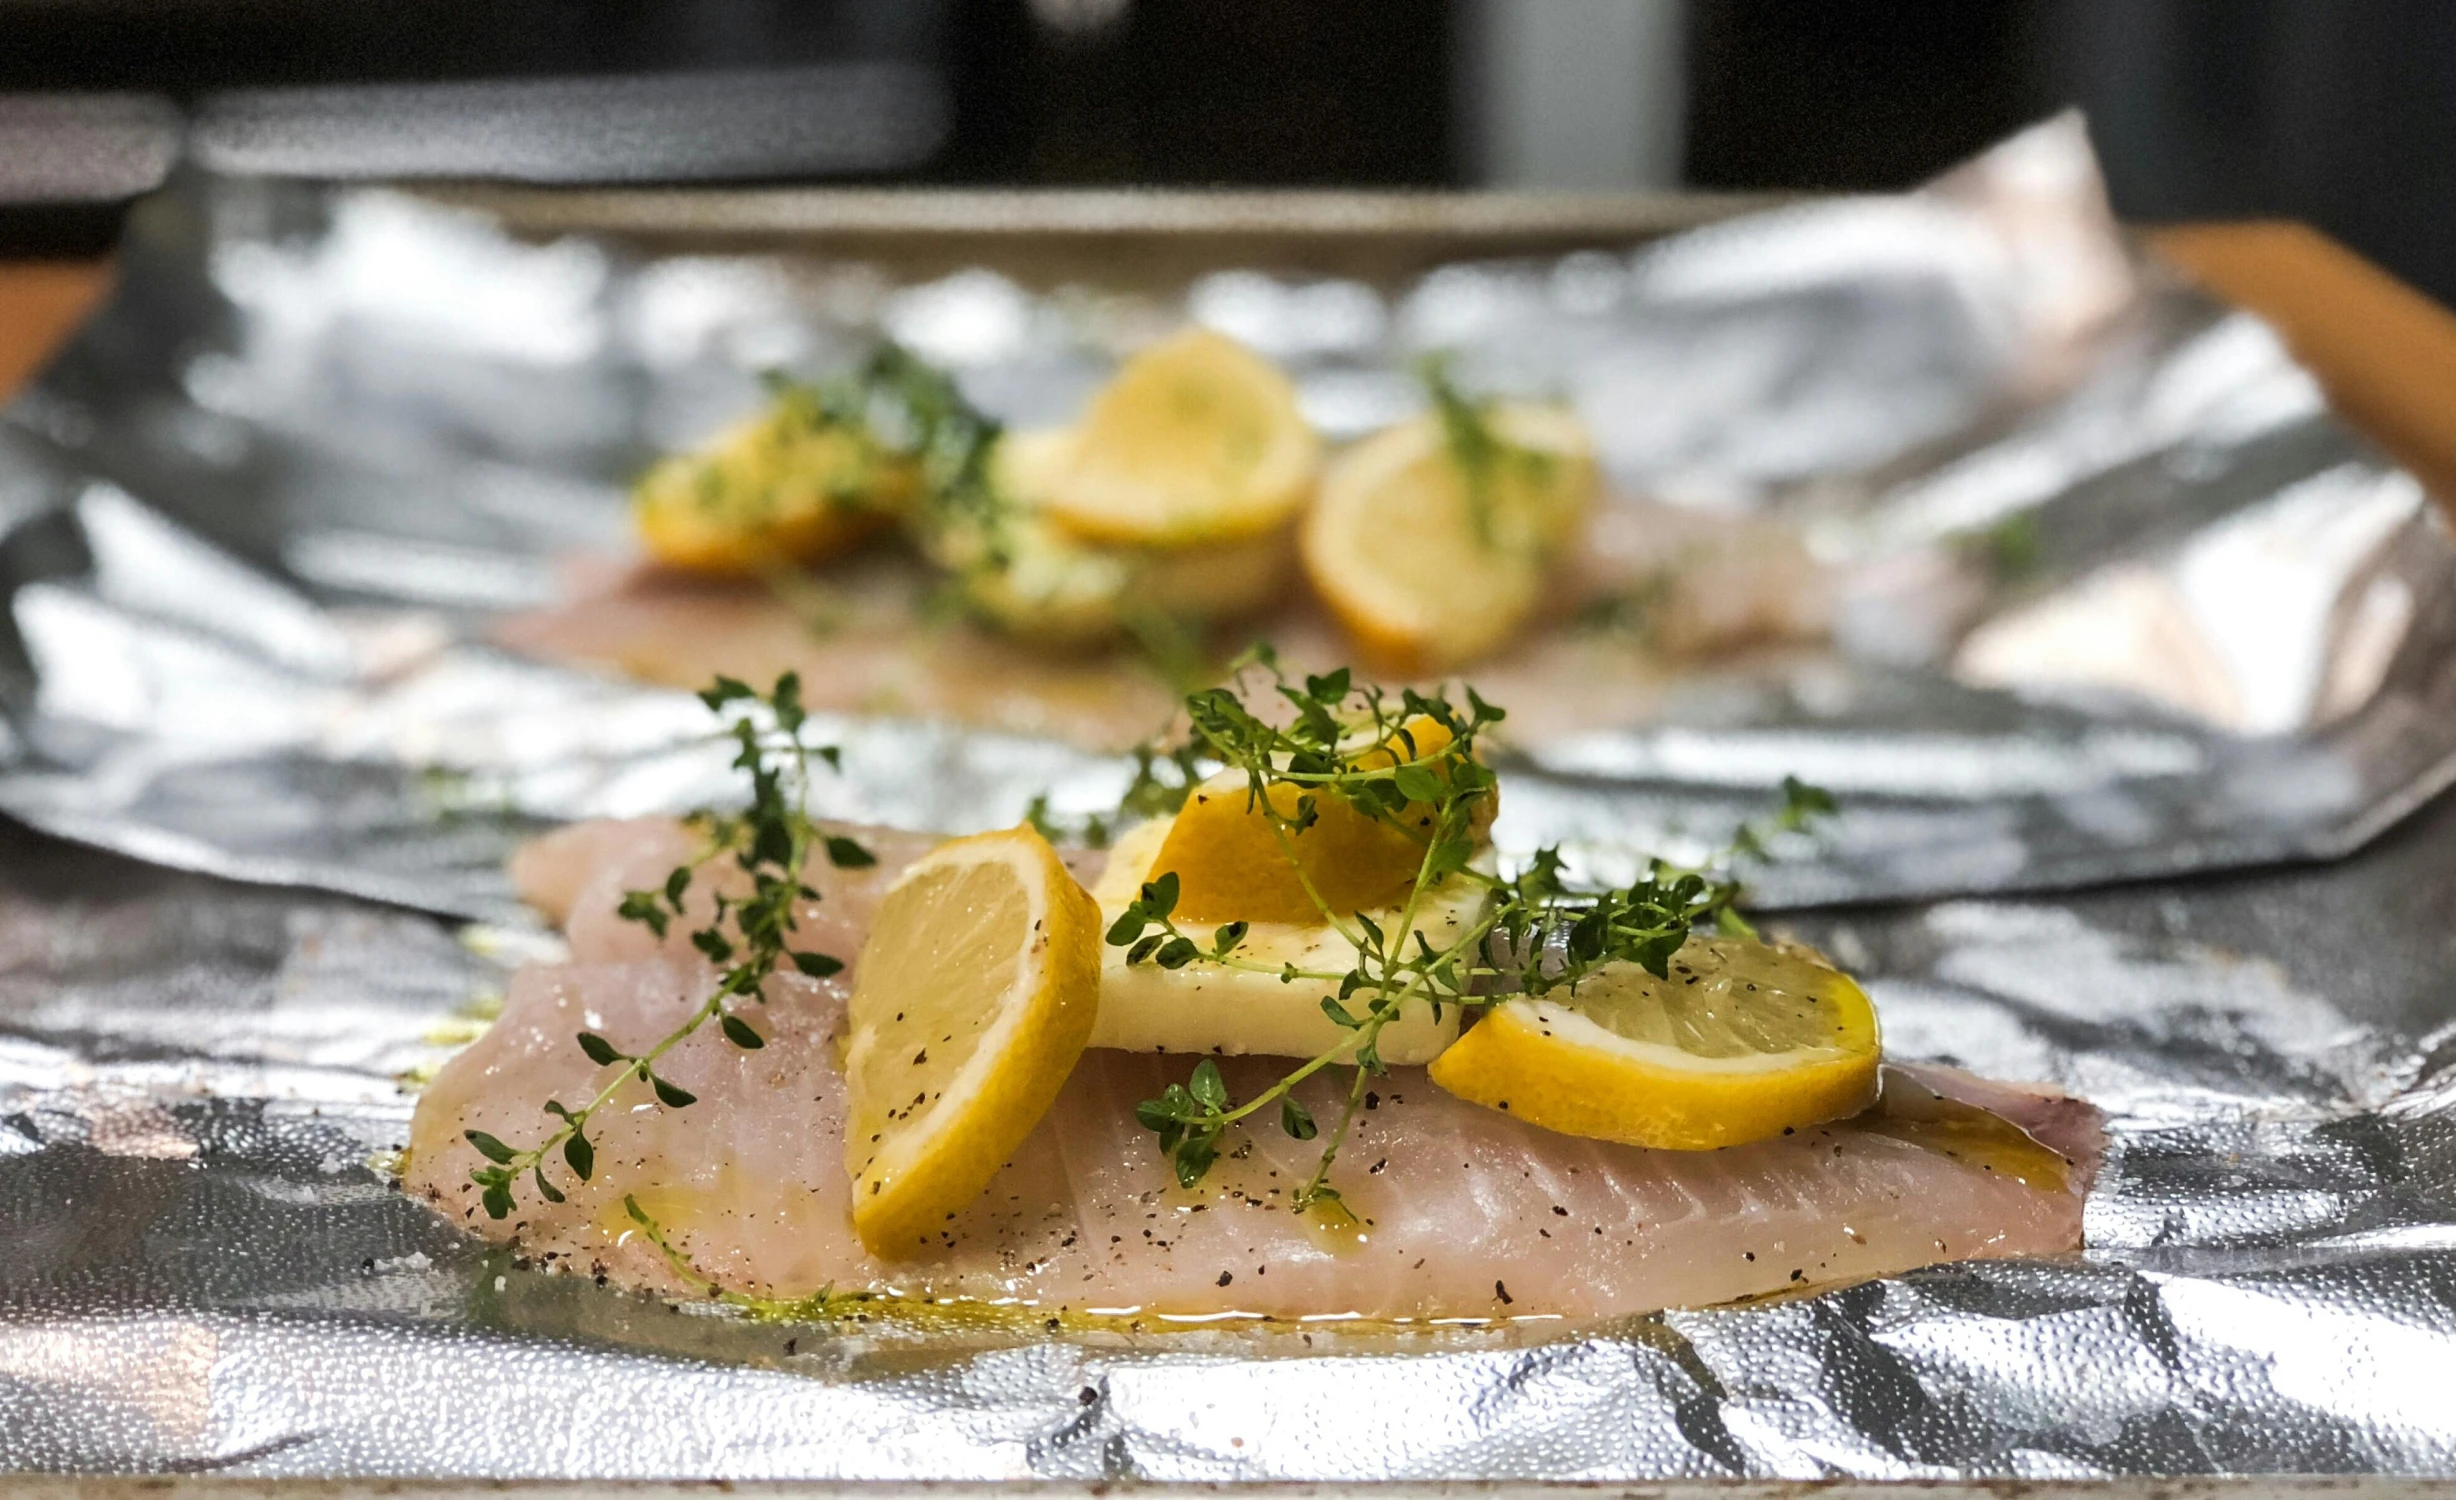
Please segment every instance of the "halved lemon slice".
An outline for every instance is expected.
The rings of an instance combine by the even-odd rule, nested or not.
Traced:
[[[1174,871],[1180,884],[1177,914],[1192,921],[1317,924],[1324,921],[1323,904],[1338,918],[1400,905],[1406,900],[1422,865],[1433,805],[1410,802],[1396,815],[1397,825],[1365,814],[1334,792],[1316,793],[1316,818],[1299,833],[1276,829],[1241,771],[1229,771],[1200,783],[1187,798],[1149,866],[1153,877]],[[1437,758],[1452,744],[1451,732],[1430,716],[1415,716],[1401,726],[1405,748],[1386,744],[1358,758],[1359,765],[1394,764],[1403,752],[1410,759]],[[1273,781],[1266,789],[1267,805],[1282,819],[1295,820],[1303,793],[1293,784]],[[1497,794],[1486,794],[1474,809],[1479,837],[1497,810]]]
[[[1560,408],[1502,404],[1483,414],[1500,447],[1478,476],[1462,468],[1438,419],[1428,415],[1384,429],[1333,463],[1300,530],[1301,560],[1316,590],[1377,668],[1409,676],[1438,672],[1485,655],[1508,640],[1540,603],[1548,561],[1574,532],[1596,494],[1597,478],[1590,437],[1576,415]]]
[[[847,1166],[853,1180],[853,1224],[863,1244],[881,1257],[912,1256],[938,1245],[948,1220],[976,1197],[1044,1115],[1081,1055],[1097,1014],[1102,942],[1100,910],[1039,833],[1022,827],[954,840],[912,864],[883,899],[861,954],[849,1008]]]
[[[1199,327],[1176,335],[1134,357],[1094,399],[1076,432],[1075,449],[1045,503],[1051,517],[1084,540],[1143,546],[1176,546],[1234,541],[1270,533],[1289,521],[1311,493],[1319,465],[1320,441],[1299,412],[1295,388],[1276,367],[1231,339]]]
[[[1664,1149],[1699,1150],[1732,1146],[1857,1113],[1875,1100],[1881,1052],[1876,1015],[1866,995],[1849,977],[1803,954],[1747,939],[1692,937],[1670,961],[1668,979],[1657,979],[1636,965],[1613,964],[1567,990],[1499,1003],[1431,1066],[1431,1079],[1449,1092],[1560,1133]]]
[[[727,428],[698,451],[669,457],[645,472],[633,490],[636,523],[649,553],[666,566],[708,574],[747,575],[777,566],[818,562],[845,552],[881,530],[909,509],[919,487],[913,466],[884,453],[861,431],[824,421],[807,396],[790,392],[766,411]]]
[[[1003,556],[961,569],[963,593],[971,605],[997,625],[1017,635],[1056,646],[1084,646],[1112,639],[1144,617],[1163,617],[1197,626],[1252,611],[1279,594],[1292,571],[1292,550],[1284,531],[1216,544],[1161,548],[1104,545],[1082,540],[1049,517],[1048,501],[1063,483],[1079,441],[1071,429],[1015,431],[1002,436],[992,458],[991,481],[1017,511],[1002,530]]]

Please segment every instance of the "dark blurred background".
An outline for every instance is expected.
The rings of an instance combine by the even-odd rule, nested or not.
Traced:
[[[2315,223],[2447,301],[2456,296],[2456,4],[2442,0],[1097,0],[18,0],[0,0],[0,255],[106,240],[117,202],[156,183],[182,153],[221,171],[508,178],[538,181],[823,181],[855,183],[1850,190],[1906,186],[2066,103],[2087,109],[2122,213],[2139,220],[2288,215]]]

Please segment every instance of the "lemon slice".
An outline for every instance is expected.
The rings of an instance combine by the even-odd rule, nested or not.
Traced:
[[[1610,964],[1569,991],[1503,1001],[1431,1065],[1431,1078],[1449,1092],[1556,1132],[1655,1148],[1701,1150],[1736,1145],[1857,1113],[1875,1100],[1881,1052],[1876,1016],[1868,998],[1852,979],[1802,954],[1746,939],[1692,937],[1671,960],[1668,978],[1659,980],[1635,965]]]
[[[883,899],[861,954],[849,1010],[846,1160],[853,1182],[853,1225],[864,1246],[884,1257],[913,1256],[936,1246],[947,1221],[978,1195],[1047,1111],[1083,1051],[1097,1013],[1102,943],[1100,909],[1038,832],[1022,827],[952,841],[912,864]]]
[[[959,568],[964,595],[977,611],[1013,634],[1056,646],[1085,646],[1113,639],[1141,616],[1159,616],[1199,625],[1255,611],[1280,593],[1293,570],[1292,550],[1283,531],[1218,544],[1163,548],[1111,546],[1084,541],[1050,518],[1047,501],[1061,484],[1080,443],[1071,429],[1006,433],[991,457],[991,481],[1017,511],[1002,530],[1003,557]]]
[[[1270,533],[1289,521],[1311,493],[1319,465],[1320,441],[1299,412],[1295,389],[1275,367],[1234,341],[1208,330],[1191,328],[1139,354],[1096,396],[1077,431],[1076,447],[1046,502],[1049,515],[1068,530],[1089,541],[1149,547],[1229,542]]]
[[[857,546],[908,510],[919,488],[912,466],[883,453],[861,431],[825,422],[805,395],[790,392],[766,411],[725,429],[699,451],[669,457],[646,472],[634,488],[634,511],[641,538],[653,557],[667,566],[716,575],[750,575],[770,567],[823,561]]]
[[[1485,419],[1502,446],[1484,480],[1471,486],[1436,417],[1426,416],[1388,428],[1357,445],[1331,466],[1300,531],[1301,555],[1309,581],[1376,667],[1414,676],[1441,671],[1489,653],[1514,635],[1542,599],[1549,560],[1574,533],[1598,487],[1591,440],[1575,414],[1556,408],[1504,404],[1487,410]]]
[[[1333,792],[1316,794],[1316,820],[1303,830],[1282,835],[1254,798],[1246,773],[1229,770],[1200,783],[1190,794],[1149,866],[1153,876],[1174,871],[1179,880],[1178,916],[1197,922],[1321,923],[1325,904],[1339,917],[1403,904],[1423,863],[1424,845],[1408,828],[1429,829],[1433,807],[1411,802],[1397,814],[1400,827],[1367,815]],[[1450,732],[1430,716],[1416,716],[1402,726],[1418,758],[1437,756],[1452,742]],[[1303,793],[1295,785],[1273,781],[1265,790],[1268,806],[1282,819],[1295,819]],[[1474,808],[1479,838],[1497,810],[1497,794],[1486,794]],[[1396,764],[1387,745],[1358,758],[1360,765]]]
[[[1099,1014],[1090,1045],[1096,1048],[1177,1054],[1316,1056],[1341,1045],[1350,1036],[1321,1010],[1322,984],[1286,984],[1275,970],[1283,963],[1313,972],[1349,972],[1361,962],[1358,946],[1315,914],[1303,923],[1252,922],[1235,953],[1246,967],[1195,960],[1173,970],[1150,962],[1128,964],[1126,948],[1106,949]],[[1171,827],[1171,819],[1138,824],[1118,837],[1092,892],[1112,921],[1136,898]],[[1491,896],[1485,885],[1453,875],[1418,898],[1412,930],[1436,951],[1447,951],[1478,923]],[[1413,1002],[1381,1031],[1375,1045],[1382,1062],[1418,1066],[1438,1056],[1459,1034],[1460,1008]],[[1411,949],[1413,938],[1401,935],[1402,907],[1371,912],[1400,949]]]

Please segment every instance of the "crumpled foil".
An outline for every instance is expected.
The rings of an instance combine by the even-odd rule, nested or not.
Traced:
[[[1988,898],[1798,919],[1791,925],[1867,975],[1895,1050],[2068,1085],[2109,1110],[2114,1148],[2088,1208],[2086,1252],[2069,1260],[1966,1263],[1758,1306],[1684,1311],[1596,1328],[1548,1322],[1392,1338],[1205,1330],[1128,1337],[930,1336],[759,1323],[518,1267],[391,1188],[371,1160],[403,1142],[412,1101],[394,1077],[432,1064],[474,1024],[463,1007],[499,984],[522,939],[324,896],[231,884],[8,834],[0,855],[0,1467],[290,1475],[809,1478],[1375,1479],[1930,1476],[2456,1471],[2456,1413],[2443,1396],[2456,1345],[2456,933],[2456,802],[2445,801],[2346,864],[2060,898]]]
[[[2030,130],[1920,193],[1760,212],[1629,251],[1441,267],[1398,285],[1223,268],[1174,288],[1032,287],[986,266],[910,283],[884,267],[774,254],[659,254],[612,240],[521,241],[477,213],[387,191],[192,179],[137,213],[116,299],[0,425],[1,809],[46,830],[181,867],[499,919],[514,915],[500,856],[542,820],[683,808],[727,789],[688,697],[517,660],[483,644],[489,618],[556,597],[560,560],[624,546],[620,482],[642,462],[757,399],[757,370],[841,364],[885,332],[957,371],[977,400],[1013,421],[1048,422],[1073,410],[1124,348],[1191,315],[1285,362],[1319,426],[1349,437],[1415,408],[1414,356],[1446,349],[1469,385],[1576,401],[1620,492],[1789,526],[1825,565],[1836,589],[1830,645],[1690,669],[1650,721],[1533,744],[1518,762],[1496,836],[1507,850],[1557,842],[1599,875],[1646,855],[1702,856],[1795,774],[1836,792],[1846,809],[1820,842],[1758,876],[1768,906],[2041,889],[2346,853],[2456,778],[2456,543],[2416,483],[2343,427],[2271,332],[2137,255],[2112,224],[2078,119]],[[822,725],[846,753],[831,813],[949,831],[1011,823],[1037,793],[1063,813],[1112,805],[1126,767],[1049,743],[879,719]]]
[[[1225,270],[1169,297],[1026,289],[988,269],[911,287],[876,269],[512,241],[485,221],[392,194],[192,180],[141,212],[118,300],[0,427],[1,808],[92,849],[0,827],[0,1468],[366,1476],[1254,1479],[2066,1476],[2230,1472],[2456,1473],[2456,995],[2456,802],[2436,801],[2456,740],[2448,536],[2411,481],[2339,427],[2266,329],[2165,280],[2110,229],[2077,124],[2055,123],[1911,198],[1806,206],[1627,253],[1444,269],[1398,289]],[[1850,811],[1759,883],[1770,904],[1895,894],[1946,898],[1777,919],[1869,979],[1895,1052],[2063,1084],[2107,1109],[2114,1143],[2074,1258],[1950,1266],[1791,1299],[1589,1327],[1547,1322],[1372,1337],[1218,1329],[1132,1337],[934,1336],[765,1324],[520,1268],[389,1188],[418,1076],[475,1031],[512,965],[552,949],[513,909],[497,868],[509,840],[556,817],[690,805],[725,787],[690,699],[521,661],[476,644],[490,614],[551,598],[558,554],[620,540],[615,488],[631,463],[745,400],[750,369],[846,356],[879,327],[962,369],[982,400],[1021,418],[1080,399],[1116,346],[1188,309],[1289,361],[1324,427],[1352,433],[1406,408],[1405,353],[1451,346],[1477,381],[1553,385],[1584,403],[1622,486],[1795,525],[1846,582],[1833,649],[1763,669],[1702,670],[1661,722],[1548,747],[1511,776],[1505,843],[1567,835],[1590,865],[1697,847],[1790,772],[1833,786]],[[850,721],[832,811],[948,829],[1010,817],[1034,791],[1093,807],[1119,768],[1038,741]],[[2344,861],[2042,895],[2044,889],[2352,851]]]

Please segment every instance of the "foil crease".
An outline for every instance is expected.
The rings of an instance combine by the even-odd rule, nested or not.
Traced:
[[[468,917],[512,917],[503,852],[548,820],[684,808],[725,788],[688,697],[514,659],[485,644],[489,619],[557,598],[565,559],[624,546],[620,485],[643,460],[756,401],[759,369],[840,365],[885,333],[956,370],[976,399],[1013,421],[1070,413],[1125,348],[1193,316],[1284,361],[1317,424],[1348,437],[1414,409],[1413,358],[1447,349],[1471,386],[1558,393],[1580,406],[1620,492],[1793,529],[1834,581],[1833,638],[1821,647],[1687,668],[1649,721],[1534,744],[1519,758],[1497,836],[1512,851],[1560,841],[1592,873],[1715,848],[1792,773],[1837,792],[1844,816],[1756,880],[1766,906],[2041,889],[2344,854],[2456,778],[2456,549],[2418,485],[2338,423],[2274,334],[2139,255],[2112,223],[2079,121],[2038,126],[1918,193],[1756,213],[1629,251],[1444,266],[1396,285],[1224,267],[1166,289],[1028,285],[987,265],[915,282],[886,267],[780,254],[659,254],[613,240],[521,241],[481,214],[385,190],[191,178],[138,212],[116,300],[0,423],[1,810],[56,833],[202,872],[330,889]],[[1111,804],[1127,767],[1052,744],[880,718],[825,725],[847,757],[829,812],[951,832],[1012,822],[1036,794],[1064,813]]]
[[[1917,196],[1790,209],[1629,253],[1446,268],[1396,289],[1226,269],[1170,294],[1033,293],[987,267],[916,287],[872,268],[515,241],[484,220],[396,194],[194,179],[142,211],[117,302],[0,425],[0,808],[73,841],[0,827],[0,1469],[451,1477],[1252,1480],[2032,1477],[2250,1472],[2456,1474],[2456,1076],[2456,804],[2441,798],[2456,734],[2448,536],[2411,481],[2340,427],[2268,330],[2169,281],[2112,230],[2076,122],[2036,130]],[[1867,978],[1896,1053],[2063,1084],[2108,1110],[2113,1146],[2074,1258],[1948,1266],[1784,1300],[1589,1327],[1543,1322],[1383,1336],[1210,1328],[1152,1336],[918,1335],[760,1323],[520,1268],[388,1186],[418,1078],[477,1029],[512,965],[554,951],[510,902],[498,865],[513,838],[559,818],[687,806],[723,794],[725,771],[689,698],[524,662],[482,644],[490,615],[553,597],[560,554],[619,541],[621,475],[745,400],[760,365],[845,358],[881,328],[960,368],[981,399],[1022,419],[1071,405],[1118,349],[1188,310],[1291,363],[1317,421],[1353,433],[1407,408],[1406,355],[1449,346],[1477,381],[1555,386],[1586,404],[1622,486],[1795,527],[1846,583],[1832,648],[1764,667],[1700,670],[1659,722],[1553,745],[1511,771],[1505,843],[1564,837],[1589,868],[1706,847],[1785,773],[1833,786],[1850,810],[1826,843],[1790,847],[1759,883],[1768,905],[1917,895],[1775,919]],[[1039,741],[848,719],[830,812],[948,829],[1008,819],[1043,789],[1063,811],[1114,797],[1119,765]]]

